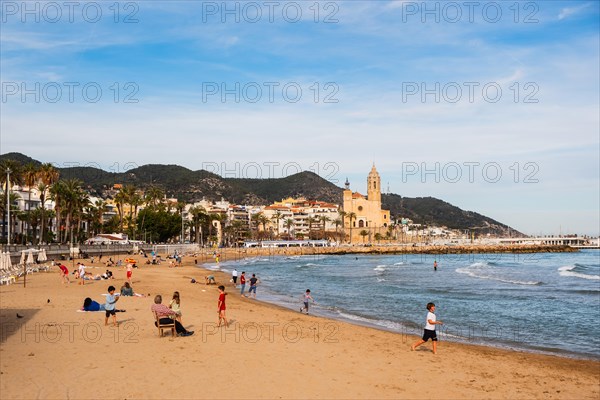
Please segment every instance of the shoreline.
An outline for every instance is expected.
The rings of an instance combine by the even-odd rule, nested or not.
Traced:
[[[514,347],[509,344],[503,345],[490,342],[484,343],[469,343],[467,339],[463,340],[456,338],[449,338],[447,334],[438,333],[439,343],[445,342],[449,342],[463,345],[495,349],[511,352],[519,352],[561,358],[576,360],[600,362],[600,356],[596,356],[589,354],[561,351],[554,352],[527,348]],[[324,310],[323,315],[311,313],[311,317],[327,320],[344,322],[349,324],[390,333],[401,336],[409,336],[416,338],[420,335],[412,332],[405,332],[379,324],[374,320],[370,322],[371,318],[354,315],[357,319],[353,319],[348,317],[336,316],[329,310]],[[295,313],[295,308],[289,307],[282,301],[278,301],[275,297],[285,297],[280,293],[269,291],[266,298],[273,298],[273,301],[266,300],[261,298],[254,300],[263,304],[273,306],[289,312]],[[230,277],[229,273],[224,271],[207,268],[203,265],[197,265],[196,267],[205,271],[207,274],[220,275],[223,281],[227,281]],[[404,323],[397,323],[408,330]]]
[[[362,399],[435,398],[597,398],[600,394],[600,362],[529,353],[444,341],[440,342],[437,355],[432,355],[430,343],[411,353],[410,346],[417,336],[403,335],[323,317],[307,316],[281,306],[240,297],[229,281],[229,274],[194,265],[195,257],[185,256],[182,267],[170,268],[164,263],[158,266],[142,266],[133,272],[133,289],[151,297],[119,299],[118,307],[128,311],[117,315],[119,328],[103,327],[104,313],[77,313],[83,298],[89,296],[99,302],[109,283],[119,288],[125,279],[124,268],[111,268],[117,279],[110,281],[94,281],[82,286],[75,283],[63,287],[57,268],[29,275],[26,289],[19,285],[0,286],[0,326],[2,330],[0,350],[0,392],[2,398],[104,398],[108,399],[183,398],[187,399],[208,398]],[[154,294],[161,293],[167,304],[174,289],[182,293],[183,326],[196,332],[192,337],[159,337],[149,310]],[[232,324],[229,328],[216,328],[217,293],[216,285],[191,284],[189,279],[202,277],[209,270],[227,290],[227,315]],[[92,272],[102,273],[106,267],[95,262]]]

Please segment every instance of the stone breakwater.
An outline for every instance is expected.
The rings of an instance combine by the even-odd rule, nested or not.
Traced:
[[[545,245],[485,245],[476,244],[472,245],[442,246],[414,246],[410,245],[396,246],[353,246],[331,247],[310,247],[270,248],[222,248],[218,249],[222,261],[234,258],[256,256],[299,255],[329,254],[334,255],[357,254],[461,254],[484,253],[545,253],[578,252],[578,249],[567,246]],[[205,257],[209,249],[204,249],[200,254],[201,258]]]
[[[326,253],[333,254],[353,254],[357,253],[376,254],[458,254],[481,253],[545,253],[576,252],[580,250],[567,246],[535,245],[462,245],[460,246],[422,246],[416,247],[408,246],[384,247],[382,246],[335,249]]]

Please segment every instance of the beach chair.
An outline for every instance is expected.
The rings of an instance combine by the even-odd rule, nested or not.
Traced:
[[[167,323],[161,323],[158,314],[155,312],[153,312],[156,321],[156,325],[158,329],[159,336],[162,337],[163,335],[163,331],[166,329],[170,329],[172,333],[172,336],[175,337],[176,333],[175,320],[171,320],[171,322]]]

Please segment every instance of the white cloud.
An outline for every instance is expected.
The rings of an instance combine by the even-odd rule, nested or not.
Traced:
[[[563,20],[578,14],[585,10],[587,8],[591,6],[591,3],[586,3],[576,7],[566,7],[561,9],[558,15],[558,20]]]

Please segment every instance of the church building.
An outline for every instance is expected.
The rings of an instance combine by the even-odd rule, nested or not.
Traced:
[[[348,239],[352,244],[371,242],[375,241],[374,235],[378,233],[385,237],[387,227],[391,224],[390,217],[390,210],[381,210],[381,180],[374,164],[367,178],[367,197],[357,192],[352,193],[348,180],[346,180],[345,187],[343,194],[343,210],[346,214],[344,220],[344,229]],[[366,231],[369,235],[361,235],[361,231]]]

